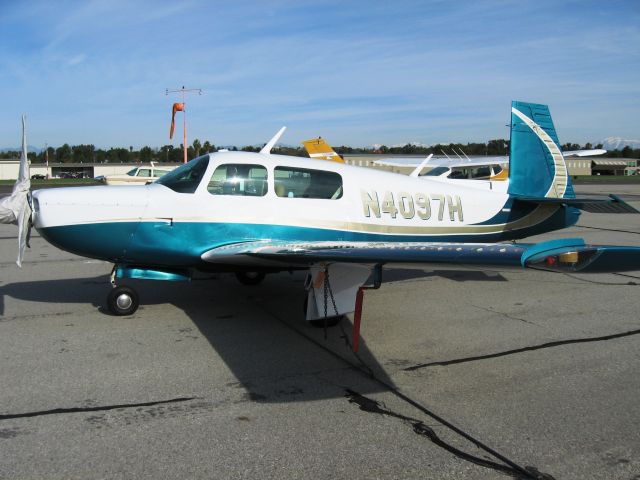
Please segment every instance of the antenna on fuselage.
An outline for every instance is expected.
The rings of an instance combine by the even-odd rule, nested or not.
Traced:
[[[431,154],[425,158],[420,164],[419,166],[414,169],[415,170],[411,172],[409,176],[412,177],[418,177],[420,173],[433,156],[433,154]]]
[[[465,157],[468,161],[472,161],[471,160],[461,148],[459,149],[460,151]]]
[[[261,154],[270,154],[271,150],[275,145],[278,141],[286,129],[286,126],[283,126],[271,139],[260,151]]]
[[[444,152],[445,151],[441,149],[442,154],[449,160],[451,160],[451,158]]]

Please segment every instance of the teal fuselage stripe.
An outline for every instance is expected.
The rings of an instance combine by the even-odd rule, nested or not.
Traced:
[[[475,234],[447,235],[390,235],[293,226],[233,223],[176,222],[171,225],[165,222],[119,222],[73,225],[44,228],[39,229],[40,234],[53,245],[79,255],[111,262],[162,266],[206,268],[207,264],[199,258],[204,252],[226,244],[267,239],[276,241],[321,241],[448,242],[495,242],[521,238],[569,226],[577,222],[578,212],[572,208],[560,208],[555,214],[539,224],[525,229],[482,235]]]

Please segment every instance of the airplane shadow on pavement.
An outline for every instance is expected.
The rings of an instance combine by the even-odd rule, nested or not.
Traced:
[[[364,394],[382,390],[381,386],[361,375],[354,375],[354,367],[342,360],[339,355],[352,362],[358,361],[345,343],[342,330],[351,334],[351,324],[343,319],[343,327],[328,328],[326,341],[322,329],[312,328],[303,320],[302,303],[304,294],[302,273],[270,275],[261,285],[250,287],[240,285],[232,275],[220,275],[215,278],[201,278],[189,283],[142,281],[126,282],[139,292],[141,308],[131,317],[113,317],[105,306],[106,296],[110,288],[108,275],[87,278],[18,282],[0,286],[0,315],[5,315],[5,297],[11,297],[22,301],[42,303],[92,305],[104,314],[104,320],[122,323],[137,317],[150,317],[149,328],[153,328],[153,316],[167,315],[167,310],[162,311],[157,308],[170,303],[184,312],[237,379],[237,384],[224,384],[221,388],[235,387],[244,388],[246,401],[269,402],[308,401],[345,396],[345,388],[358,389]],[[377,376],[387,382],[392,383],[364,342],[360,342],[360,358],[375,371]],[[91,321],[96,321],[96,314],[91,314]]]
[[[358,356],[351,352],[352,322],[345,319],[338,326],[329,328],[325,340],[323,328],[314,328],[305,322],[303,312],[304,290],[303,286],[304,272],[271,274],[261,285],[251,287],[240,285],[232,275],[196,278],[190,284],[147,281],[128,281],[140,294],[141,307],[132,318],[168,314],[158,310],[158,306],[171,304],[184,312],[238,380],[237,387],[245,388],[247,400],[262,402],[310,401],[344,396],[347,389],[366,394],[386,390],[382,383],[373,380],[367,373],[373,374],[381,382],[393,386],[392,380],[361,337]],[[113,321],[126,322],[128,317],[112,317],[103,304],[110,287],[108,275],[91,278],[33,281],[8,284],[0,288],[0,314],[4,314],[4,296],[31,302],[81,304],[93,305]],[[506,281],[501,275],[488,275],[484,272],[444,271],[434,272],[396,269],[385,271],[384,281],[403,281],[437,275],[462,281],[469,280]]]

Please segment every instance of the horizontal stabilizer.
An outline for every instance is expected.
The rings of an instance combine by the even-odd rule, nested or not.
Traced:
[[[599,273],[640,270],[640,247],[624,246],[585,245],[581,239],[560,239],[533,245],[528,248],[523,255],[521,260],[524,267],[553,271],[566,272]]]
[[[631,213],[636,214],[640,213],[637,209],[625,202],[618,196],[610,194],[608,199],[576,198],[547,198],[525,197],[514,196],[514,198],[522,202],[540,204],[546,204],[567,205],[591,213]]]

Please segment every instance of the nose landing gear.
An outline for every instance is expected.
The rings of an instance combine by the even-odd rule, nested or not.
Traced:
[[[121,316],[132,315],[139,308],[139,298],[137,292],[133,289],[127,286],[117,286],[111,290],[107,298],[107,305],[110,312],[117,316]]]
[[[137,293],[133,288],[126,286],[116,286],[116,277],[117,265],[114,265],[110,278],[110,282],[113,288],[112,288],[107,297],[107,307],[112,314],[118,316],[123,316],[132,315],[139,308],[139,297]]]

